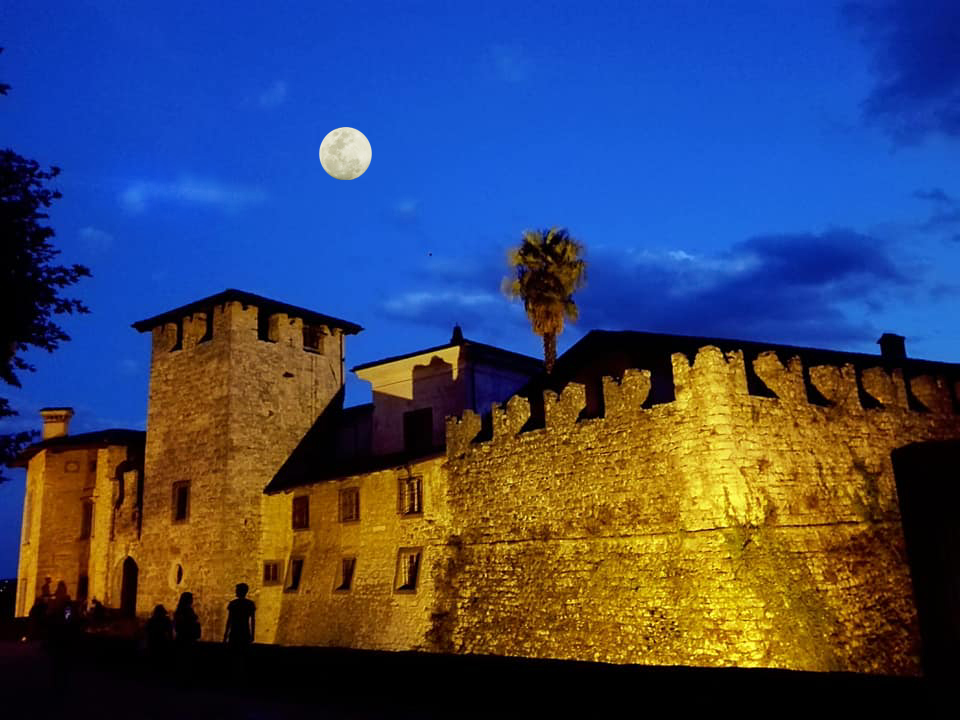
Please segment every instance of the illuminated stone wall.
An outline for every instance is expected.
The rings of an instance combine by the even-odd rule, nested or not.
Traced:
[[[299,645],[308,644],[391,650],[425,649],[436,599],[432,580],[441,566],[446,543],[443,456],[402,467],[333,481],[326,481],[275,497],[283,506],[284,532],[275,534],[275,545],[266,551],[271,558],[304,557],[303,574],[298,592],[290,592],[279,586],[261,590],[260,607],[277,606],[279,614],[276,642]],[[398,550],[411,547],[423,548],[416,592],[395,591]],[[423,484],[423,514],[403,516],[398,511],[398,477],[421,476]],[[339,492],[345,488],[360,489],[360,521],[339,522]],[[309,496],[310,529],[291,531],[292,497]],[[350,591],[337,591],[342,557],[356,557],[355,573]]]
[[[222,639],[225,623],[225,609],[239,581],[249,584],[252,598],[257,601],[262,577],[261,539],[272,532],[264,488],[342,384],[341,331],[331,329],[318,352],[303,348],[302,320],[277,313],[269,319],[269,340],[258,339],[258,308],[233,301],[213,307],[212,337],[205,339],[207,316],[201,311],[183,319],[182,347],[176,350],[177,326],[173,322],[154,328],[145,459],[145,484],[142,537],[128,549],[140,570],[137,609],[139,615],[147,615],[158,602],[172,610],[181,592],[193,591],[205,640]],[[173,483],[190,482],[189,512],[187,522],[173,522]],[[264,637],[270,640],[274,629],[263,622]],[[177,567],[182,568],[182,578],[177,582]]]
[[[585,401],[582,385],[569,385],[560,397],[547,393],[545,429],[518,433],[530,414],[527,401],[517,397],[495,413],[493,441],[472,444],[481,424],[474,414],[448,423],[447,466],[450,521],[446,563],[437,566],[432,648],[446,651],[668,665],[753,666],[907,674],[919,673],[918,629],[889,452],[912,441],[957,437],[960,429],[945,382],[932,377],[913,381],[912,388],[929,412],[910,411],[902,377],[879,369],[863,373],[863,387],[885,407],[865,410],[860,406],[853,368],[811,368],[811,380],[832,405],[809,404],[798,359],[783,367],[772,352],[760,356],[753,367],[778,399],[748,395],[742,354],[702,348],[692,366],[682,354],[673,357],[676,401],[642,410],[650,386],[648,373],[629,370],[620,384],[604,380],[605,418],[576,421]]]

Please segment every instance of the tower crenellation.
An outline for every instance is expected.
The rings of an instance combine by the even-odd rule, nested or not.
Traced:
[[[361,329],[355,324],[246,293],[230,290],[135,324],[136,329],[153,333],[145,463],[142,540],[130,554],[139,567],[140,597],[163,598],[174,604],[180,592],[188,590],[205,599],[200,613],[209,638],[222,631],[224,609],[237,582],[246,582],[255,593],[260,581],[260,546],[265,533],[263,489],[343,385],[343,337]]]

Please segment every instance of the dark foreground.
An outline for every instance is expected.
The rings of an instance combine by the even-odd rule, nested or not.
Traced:
[[[636,717],[703,712],[751,716],[772,716],[791,711],[833,716],[840,712],[856,712],[908,710],[916,717],[956,717],[940,710],[938,695],[955,702],[953,684],[939,692],[938,687],[920,679],[735,669],[655,668],[504,658],[255,646],[242,658],[218,644],[201,643],[189,657],[151,658],[129,639],[90,635],[79,638],[67,651],[53,653],[41,644],[0,641],[0,717],[73,720],[83,718],[228,718],[235,720],[278,718]]]

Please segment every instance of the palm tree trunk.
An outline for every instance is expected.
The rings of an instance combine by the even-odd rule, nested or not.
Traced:
[[[543,334],[544,355],[544,359],[546,371],[549,375],[551,373],[556,360],[556,334],[551,332]]]

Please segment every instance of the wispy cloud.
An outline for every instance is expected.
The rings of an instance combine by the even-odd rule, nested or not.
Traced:
[[[79,236],[81,241],[90,251],[99,253],[108,251],[112,247],[114,240],[112,235],[100,229],[90,226],[82,228],[79,232]]]
[[[571,331],[596,328],[641,330],[708,336],[720,336],[826,346],[877,339],[868,317],[888,306],[909,301],[921,286],[922,270],[895,260],[891,245],[878,238],[847,229],[836,229],[821,233],[770,234],[747,239],[721,252],[706,254],[675,248],[659,251],[588,244],[588,284],[576,297],[582,319]],[[425,264],[416,280],[416,289],[399,293],[381,306],[384,313],[393,318],[433,327],[447,328],[458,321],[466,332],[491,336],[529,329],[522,307],[499,294],[497,286],[507,269],[501,253],[490,250],[479,257],[438,257]]]
[[[960,202],[940,188],[935,188],[925,191],[916,191],[913,197],[930,202],[934,208],[926,220],[919,225],[917,229],[923,232],[941,233],[953,231],[960,226]]]
[[[528,80],[532,73],[532,64],[523,48],[517,43],[497,44],[491,46],[488,51],[489,59],[500,78],[511,83],[519,83]]]
[[[203,180],[191,178],[182,178],[174,182],[137,181],[131,184],[120,195],[121,205],[130,212],[135,213],[143,212],[156,203],[170,203],[205,206],[228,210],[236,210],[244,206],[262,202],[265,198],[264,193],[258,189],[227,185],[213,180]]]
[[[930,201],[940,204],[953,204],[953,199],[945,191],[940,188],[932,188],[928,190],[919,190],[914,192],[913,196],[918,199]]]
[[[655,253],[627,253],[611,250],[592,253],[589,284],[581,296],[581,316],[585,325],[615,329],[637,329],[686,334],[751,338],[826,345],[868,339],[875,331],[862,319],[863,313],[850,314],[849,308],[877,310],[910,292],[920,282],[911,268],[902,268],[893,258],[889,248],[876,238],[843,228],[817,234],[805,233],[758,236],[736,244],[725,252],[705,257],[673,252]]]
[[[268,88],[261,93],[258,98],[259,105],[263,108],[272,108],[280,105],[286,100],[288,92],[288,87],[286,82],[281,80],[277,80]]]
[[[956,138],[960,136],[960,4],[955,0],[889,0],[885,2],[850,2],[843,8],[847,20],[862,31],[864,41],[872,53],[876,83],[862,105],[865,119],[880,126],[899,144],[917,143],[929,135],[938,134]]]
[[[422,214],[422,205],[419,200],[411,198],[404,198],[391,205],[387,214],[389,221],[394,224],[403,227],[407,227],[417,224],[421,220]]]

